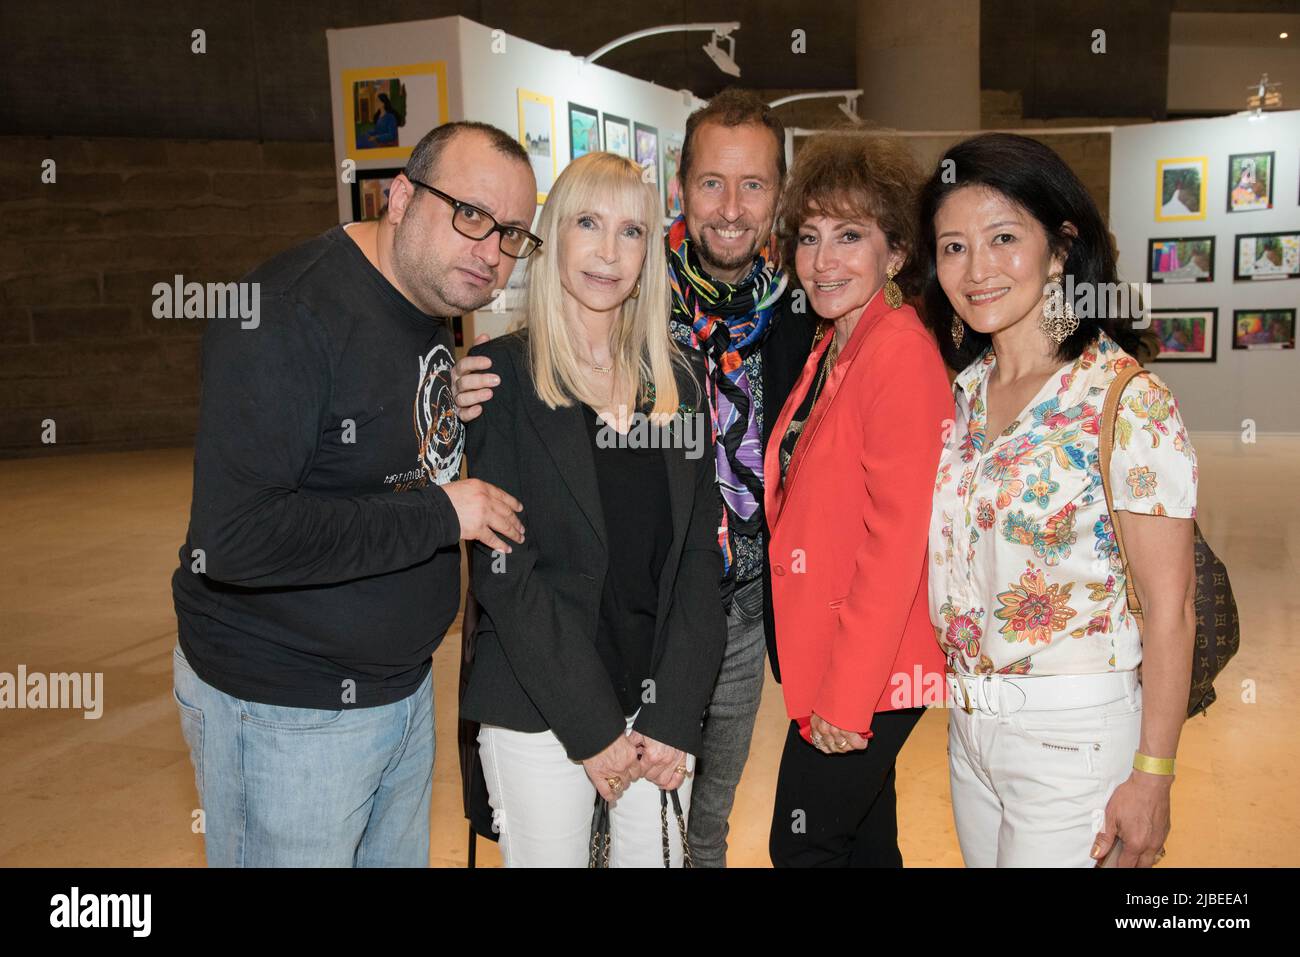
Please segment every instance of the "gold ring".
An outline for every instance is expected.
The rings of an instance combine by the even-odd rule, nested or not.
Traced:
[[[688,772],[688,768],[684,765],[679,765],[675,768],[676,772],[684,775]]]
[[[606,778],[606,782],[610,789],[616,792],[620,791],[622,787],[621,778],[616,776]]]
[[[836,748],[842,750],[848,748],[848,742],[844,740],[840,740],[836,742]]]

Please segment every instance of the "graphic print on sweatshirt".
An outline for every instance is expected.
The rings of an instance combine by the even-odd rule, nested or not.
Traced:
[[[455,480],[459,475],[464,443],[464,430],[456,413],[452,395],[450,374],[455,359],[451,352],[444,344],[436,344],[420,361],[420,377],[413,413],[414,425],[419,444],[420,465],[428,479],[440,485]]]

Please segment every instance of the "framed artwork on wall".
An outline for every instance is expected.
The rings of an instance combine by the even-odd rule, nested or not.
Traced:
[[[405,161],[420,138],[437,126],[448,121],[448,106],[445,61],[342,71],[345,149],[348,157],[355,160],[385,159]]]
[[[599,116],[596,110],[570,102],[568,106],[569,128],[570,160],[575,159],[587,153],[601,151],[601,136]]]
[[[519,128],[518,140],[527,152],[537,181],[537,204],[543,204],[557,174],[555,138],[554,103],[552,97],[518,88],[517,93]]]
[[[604,112],[602,119],[604,142],[604,150],[629,158],[632,158],[631,141],[631,128],[628,119]]]
[[[381,212],[388,202],[389,187],[395,177],[404,170],[401,167],[378,169],[357,169],[351,187],[352,221],[368,221],[378,219]]]
[[[1231,213],[1268,209],[1272,208],[1274,152],[1235,154],[1229,156],[1229,165],[1227,211]]]
[[[1155,361],[1192,361],[1215,362],[1217,355],[1217,330],[1218,308],[1193,308],[1189,309],[1150,309],[1151,328],[1160,341],[1160,351]]]
[[[634,140],[635,152],[633,157],[643,171],[650,170],[648,182],[655,186],[656,190],[662,192],[659,188],[660,180],[658,134],[657,128],[639,123],[634,123]]]
[[[683,142],[683,135],[676,133],[665,133],[663,143],[664,209],[666,219],[674,219],[682,213],[681,195],[682,189],[678,176]]]
[[[1154,238],[1149,240],[1147,267],[1147,282],[1158,283],[1212,282],[1214,278],[1215,238],[1211,236],[1181,238]]]
[[[1245,280],[1287,279],[1300,277],[1300,230],[1271,233],[1242,234],[1235,237],[1234,280]]]
[[[1175,221],[1202,220],[1206,219],[1206,198],[1208,171],[1208,157],[1163,158],[1157,161],[1155,219],[1162,222]]]
[[[1233,348],[1248,350],[1295,349],[1296,309],[1264,309],[1260,310],[1234,310]]]

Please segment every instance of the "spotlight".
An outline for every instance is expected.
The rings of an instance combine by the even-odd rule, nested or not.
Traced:
[[[730,36],[728,31],[725,35],[720,32],[714,32],[708,44],[704,45],[702,49],[712,60],[719,70],[734,77],[739,77],[741,72],[734,59],[735,43],[734,37]],[[719,40],[725,40],[728,44],[728,51],[723,51],[718,45]]]

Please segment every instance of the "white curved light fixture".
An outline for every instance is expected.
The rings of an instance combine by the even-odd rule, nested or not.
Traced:
[[[840,110],[854,123],[862,123],[861,117],[857,114],[857,101],[865,90],[860,89],[844,90],[820,91],[796,94],[779,98],[768,103],[769,108],[774,108],[792,102],[835,97],[843,97],[844,101],[839,106]]]
[[[590,64],[617,47],[644,37],[676,32],[709,31],[712,35],[709,42],[702,49],[721,71],[735,77],[740,77],[740,70],[735,61],[735,39],[730,34],[741,27],[740,21],[729,22],[677,24],[644,29],[616,38],[582,59],[582,65]],[[725,51],[718,45],[720,41],[726,41],[729,47]]]

